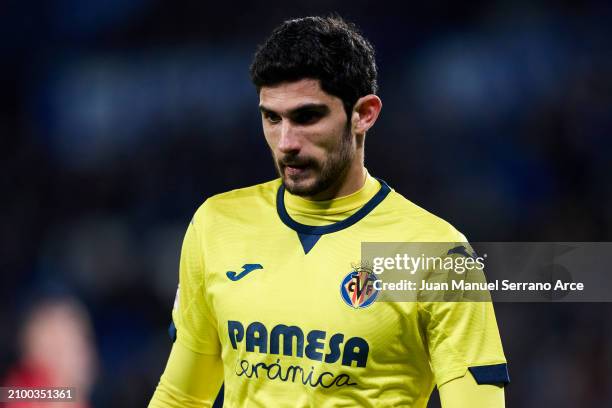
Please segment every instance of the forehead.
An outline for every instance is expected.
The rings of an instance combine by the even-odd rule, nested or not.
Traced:
[[[342,108],[342,102],[340,98],[329,94],[322,90],[318,79],[302,79],[294,82],[284,82],[271,86],[263,86],[260,90],[260,105],[276,112],[290,111],[302,105],[309,104],[324,104],[328,106],[332,109],[336,107]]]

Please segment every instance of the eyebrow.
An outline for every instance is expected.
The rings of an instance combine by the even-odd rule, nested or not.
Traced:
[[[330,108],[325,104],[312,103],[308,103],[299,106],[293,109],[288,112],[288,116],[293,116],[300,113],[307,111],[313,111],[317,112],[321,114],[326,114],[330,112]],[[274,114],[278,114],[275,111],[263,105],[259,105],[259,110],[263,113]]]

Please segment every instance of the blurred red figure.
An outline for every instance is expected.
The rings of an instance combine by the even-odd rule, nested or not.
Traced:
[[[8,371],[8,375],[3,382],[3,386],[12,387],[75,387],[75,402],[45,402],[23,401],[0,404],[8,408],[45,407],[61,408],[65,407],[76,408],[90,408],[88,399],[97,369],[97,359],[89,316],[80,303],[73,299],[64,298],[42,301],[36,304],[26,317],[19,337],[21,357],[18,363]]]

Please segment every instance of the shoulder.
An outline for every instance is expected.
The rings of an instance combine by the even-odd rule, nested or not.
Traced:
[[[275,205],[275,197],[278,189],[281,183],[280,179],[275,179],[270,181],[247,187],[236,189],[209,197],[201,204],[195,213],[193,220],[194,224],[201,224],[208,220],[228,217],[231,218],[238,218],[245,216],[251,218],[261,211]]]
[[[399,193],[392,189],[387,198],[384,208],[385,216],[389,217],[389,221],[396,225],[399,229],[410,235],[412,240],[424,242],[466,242],[465,236],[446,220],[426,210],[409,200]]]

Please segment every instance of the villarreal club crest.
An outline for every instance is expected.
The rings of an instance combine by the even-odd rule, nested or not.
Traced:
[[[375,301],[378,295],[378,291],[374,287],[374,281],[377,279],[375,274],[367,266],[359,265],[354,265],[353,270],[346,275],[342,281],[340,287],[341,296],[344,302],[349,306],[356,309],[368,307]]]

